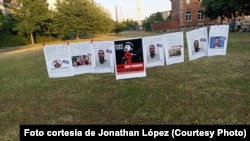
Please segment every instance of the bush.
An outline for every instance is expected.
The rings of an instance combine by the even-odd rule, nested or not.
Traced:
[[[4,33],[1,33],[0,36],[0,48],[3,47],[10,47],[21,46],[29,44],[29,40],[26,39],[26,38],[15,35],[8,34]]]
[[[41,36],[37,35],[39,36],[35,36],[36,43],[50,42],[53,41],[59,40],[59,38],[55,35],[50,35],[52,36],[49,35],[45,36],[47,35]]]

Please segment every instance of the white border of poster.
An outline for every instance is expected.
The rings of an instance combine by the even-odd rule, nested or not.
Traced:
[[[153,36],[143,37],[143,44],[144,56],[146,64],[146,68],[158,66],[164,66],[164,61],[165,63],[164,56],[164,43],[163,36],[161,35],[155,35],[157,36]],[[151,53],[150,53],[150,48],[151,48],[155,51]]]
[[[73,73],[73,72],[71,64],[71,59],[70,57],[68,45],[60,44],[56,44],[58,45],[45,45],[43,48],[45,59],[47,70],[49,78],[67,77],[75,75]]]
[[[227,47],[228,38],[229,30],[229,25],[212,25],[214,26],[210,26],[209,40],[208,51],[208,56],[222,55],[226,55]],[[214,44],[215,44],[215,40],[218,40],[219,47],[215,47]]]
[[[184,34],[181,30],[181,32],[170,33],[162,35],[164,36],[164,41],[165,49],[164,47],[165,53],[166,64],[169,65],[184,62],[184,39],[183,34]]]
[[[70,43],[69,45],[69,49],[72,61],[72,65],[74,72],[75,75],[83,74],[88,73],[93,73],[92,60],[92,59],[91,44],[90,42],[80,42],[78,43]]]
[[[115,70],[116,78],[117,80],[122,79],[133,78],[142,77],[146,77],[146,69],[144,61],[143,48],[142,37],[138,37],[140,38],[135,38],[116,40],[114,41],[115,53]]]
[[[195,60],[199,58],[207,56],[208,39],[208,34],[207,29],[208,31],[207,27],[203,27],[190,31],[186,32],[186,36],[188,48],[189,57],[189,61]],[[196,49],[194,48],[194,44],[198,44],[198,48]]]
[[[92,61],[94,69],[94,73],[114,73],[114,42],[112,41],[101,41],[97,42],[92,42],[92,52],[93,56]],[[100,58],[99,60],[99,56],[100,54]]]

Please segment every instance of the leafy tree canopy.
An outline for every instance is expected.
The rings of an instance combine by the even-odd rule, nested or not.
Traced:
[[[57,0],[55,6],[56,4],[56,8],[54,16],[54,22],[56,30],[62,35],[60,36],[67,36],[71,34],[75,34],[78,38],[79,35],[89,35],[104,32],[109,32],[113,26],[113,22],[108,13],[101,7],[97,4],[92,1],[84,0]]]
[[[205,15],[211,19],[215,19],[219,17],[219,16],[224,17],[230,18],[234,17],[238,15],[249,15],[250,13],[250,4],[249,0],[204,0],[202,1],[202,5],[205,9],[204,10],[204,15]]]
[[[142,27],[147,31],[151,31],[151,25],[152,23],[164,21],[162,14],[163,13],[157,12],[156,14],[152,14],[150,17],[146,17],[142,24]]]
[[[43,27],[46,26],[47,26],[47,21],[50,17],[49,16],[48,4],[46,1],[42,0],[22,0],[20,1],[21,5],[19,8],[15,7],[11,7],[14,11],[13,16],[17,21],[18,22],[15,28],[15,30],[17,30],[20,35],[29,35],[31,39],[31,42],[33,45],[34,41],[34,34],[42,31]]]

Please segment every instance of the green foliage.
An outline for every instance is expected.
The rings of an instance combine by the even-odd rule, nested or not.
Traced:
[[[7,47],[13,47],[26,45],[30,43],[30,42],[27,41],[26,38],[14,35],[7,33],[3,33],[3,31],[0,35],[0,48]]]
[[[109,32],[113,26],[112,21],[109,15],[102,8],[97,5],[92,1],[82,0],[57,0],[56,5],[56,11],[54,15],[54,26],[56,27],[56,31],[60,34],[60,37],[68,36],[72,34],[74,34],[78,37],[80,35],[92,35],[98,33],[105,32]]]
[[[131,20],[133,19],[127,19],[121,23],[125,24],[126,27],[124,28],[127,30],[137,30],[138,28],[138,22],[136,21]]]
[[[169,15],[166,20],[171,20],[172,19],[171,15]]]
[[[115,32],[117,34],[120,32],[124,31],[126,28],[126,24],[124,23],[115,22],[115,29],[114,27],[113,32]]]
[[[56,35],[52,35],[54,34],[50,35],[41,35],[43,36],[37,35],[36,37],[36,41],[37,43],[41,43],[55,41],[59,40]]]
[[[237,10],[238,8],[237,13],[239,15],[250,15],[250,1],[248,0],[239,0],[235,1],[238,2],[237,8],[238,6]]]
[[[155,21],[157,22],[164,21],[162,14],[163,13],[157,12],[154,17],[155,17]]]
[[[9,33],[15,34],[17,32],[14,32],[12,28],[16,25],[16,20],[14,19],[9,15],[3,15],[0,11],[0,32]]]
[[[149,19],[147,16],[145,19],[142,24],[143,29],[145,29],[147,31],[151,31],[151,24],[154,23],[155,19],[154,21],[154,17],[150,16]]]
[[[143,29],[145,29],[145,31],[151,31],[151,25],[152,23],[164,21],[162,14],[163,13],[158,12],[157,13],[150,16],[151,17],[146,17],[142,24]]]
[[[35,33],[42,32],[44,28],[48,26],[48,21],[50,18],[50,14],[48,8],[48,4],[46,1],[42,0],[22,0],[22,7],[21,5],[20,9],[16,8],[12,8],[15,10],[14,17],[18,22],[15,28],[15,30],[17,30],[19,35],[26,36],[30,36],[32,44],[33,43],[34,43],[33,37]]]
[[[0,11],[0,29],[2,29],[4,24],[5,24],[6,20],[5,21],[5,17]]]
[[[147,18],[143,21],[142,26],[145,31],[151,31],[151,23],[152,23],[149,18]]]
[[[243,15],[241,14],[249,15],[250,9],[250,2],[247,0],[203,0],[202,2],[202,6],[205,8],[203,12],[204,14],[205,15],[211,19],[215,19],[219,17],[219,16],[224,17],[231,18],[236,16],[237,15]]]

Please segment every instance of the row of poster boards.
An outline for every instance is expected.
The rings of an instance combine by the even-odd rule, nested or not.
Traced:
[[[184,62],[184,32],[180,31],[176,32],[145,37],[129,38],[110,41],[82,42],[65,44],[45,45],[43,48],[47,70],[49,78],[53,78],[68,77],[88,73],[115,73],[116,80],[140,77],[146,77],[146,68],[175,64]],[[214,25],[209,27],[209,35],[208,32],[208,27],[203,27],[185,32],[187,41],[189,61],[195,60],[207,56],[226,55],[229,29],[229,25]]]

